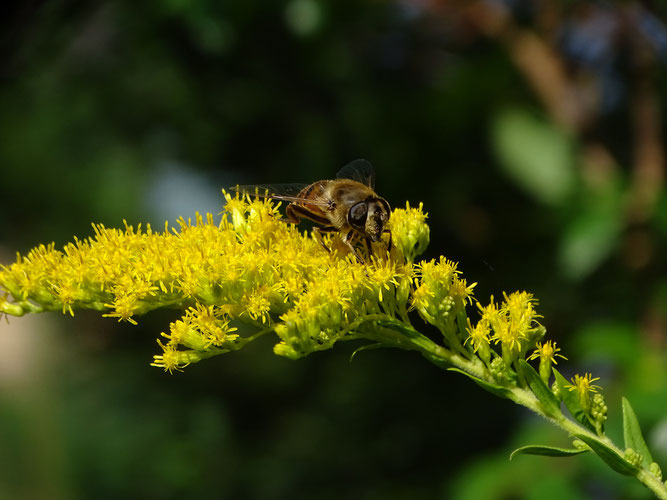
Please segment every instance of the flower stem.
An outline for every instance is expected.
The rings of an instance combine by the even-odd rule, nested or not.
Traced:
[[[555,416],[545,414],[538,399],[530,390],[519,387],[506,387],[508,398],[518,404],[527,408],[568,433],[570,436],[585,435],[593,439],[604,442],[604,445],[620,456],[624,455],[623,450],[619,449],[608,437],[599,435],[561,413]],[[491,384],[498,383],[490,377],[487,369],[481,361],[469,360],[439,345],[415,331],[411,340],[419,340],[411,343],[419,348],[428,360],[444,369],[454,367],[464,371],[469,374]],[[634,476],[654,493],[660,499],[667,500],[667,486],[658,478],[642,466]]]

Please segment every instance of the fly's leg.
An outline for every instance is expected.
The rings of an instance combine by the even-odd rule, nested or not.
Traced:
[[[286,207],[286,221],[297,224],[302,219],[307,219],[321,225],[323,227],[313,227],[312,233],[314,238],[329,252],[332,250],[323,242],[321,234],[327,232],[337,232],[338,230],[330,225],[331,223],[327,218],[310,210],[306,207],[292,203]],[[357,250],[353,245],[351,241],[355,231],[350,230],[341,237],[342,241],[348,247],[359,263],[364,264],[364,260]],[[366,243],[370,246],[370,241]]]
[[[326,233],[331,232],[336,230],[332,228],[327,228],[313,227],[312,232],[313,238],[316,239],[327,252],[331,253],[331,249],[325,244],[322,238],[322,233]]]
[[[353,232],[352,230],[348,232],[343,236],[342,240],[348,247],[361,265],[365,264],[364,260],[353,245],[352,245],[351,241],[353,234],[354,236],[354,230]]]
[[[353,245],[351,240],[354,235],[354,231],[350,231],[341,237],[341,239],[343,242],[350,250],[360,264],[364,264],[365,262],[361,255],[359,254],[357,250]],[[321,234],[326,233],[337,232],[337,229],[332,227],[313,227],[312,232],[314,238],[329,252],[332,250],[328,247],[326,245],[322,239]]]
[[[301,221],[299,216],[294,209],[295,205],[291,204],[288,204],[285,210],[286,218],[282,219],[280,219],[284,222],[290,223],[297,224]]]
[[[296,223],[300,222],[301,219],[308,219],[321,226],[322,227],[315,226],[312,230],[313,238],[317,240],[322,246],[326,250],[331,254],[331,250],[324,242],[321,235],[323,233],[337,232],[337,228],[331,227],[329,220],[324,216],[314,212],[306,207],[292,203],[286,207],[287,222]],[[344,238],[345,243],[349,246],[360,261],[363,262],[349,242]]]
[[[364,239],[367,252],[370,257],[374,254],[372,245],[373,245],[372,239],[367,236]],[[390,230],[385,230],[385,232],[389,233],[389,238],[386,247],[387,254],[390,256],[393,245],[392,238],[392,234]],[[356,254],[358,259],[359,257],[355,251],[355,256]],[[359,261],[362,262],[364,261]]]

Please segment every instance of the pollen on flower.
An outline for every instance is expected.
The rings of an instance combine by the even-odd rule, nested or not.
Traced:
[[[527,331],[533,328],[535,319],[541,317],[536,314],[533,304],[537,302],[530,293],[524,292],[515,292],[509,295],[504,294],[504,308],[507,313],[513,328],[518,331],[520,335],[524,336]]]
[[[389,291],[399,284],[398,280],[403,270],[397,270],[397,263],[388,261],[383,262],[373,258],[372,264],[367,271],[368,277],[367,284],[368,288],[375,292],[376,290],[379,301],[383,301],[383,290]]]
[[[280,290],[284,297],[284,302],[288,302],[292,298],[297,296],[303,291],[305,283],[303,279],[296,272],[292,273],[288,271],[283,274],[283,278],[280,282]]]
[[[591,396],[595,394],[601,387],[592,383],[599,380],[599,377],[593,378],[590,373],[587,373],[582,376],[577,374],[571,379],[572,383],[564,385],[570,391],[576,391],[578,395],[579,403],[586,414],[592,417],[592,413]]]
[[[198,362],[205,357],[200,353],[193,350],[181,351],[177,350],[177,346],[170,344],[164,344],[158,340],[158,343],[163,350],[163,353],[159,355],[154,355],[152,366],[163,368],[166,371],[173,373],[173,371],[180,371],[192,363]]]
[[[423,212],[423,205],[421,202],[418,208],[411,208],[409,202],[406,202],[406,209],[395,209],[391,215],[388,226],[391,232],[392,238],[392,242],[402,253],[408,262],[412,262],[419,255],[424,252],[429,242],[430,232],[429,227],[426,223],[427,214]]]
[[[170,324],[170,334],[162,333],[161,335],[169,339],[171,344],[184,344],[190,334],[191,327],[189,323],[183,320],[177,320]]]
[[[490,329],[488,321],[484,320],[479,320],[473,328],[468,318],[468,326],[467,330],[469,335],[469,340],[472,345],[475,352],[482,346],[489,344],[489,339]]]
[[[527,359],[531,360],[539,358],[542,360],[548,361],[554,364],[557,364],[556,356],[567,360],[565,356],[558,354],[561,349],[556,346],[556,342],[549,340],[541,344],[538,342],[534,351]]]
[[[271,307],[271,303],[267,297],[269,292],[268,287],[264,286],[247,295],[244,300],[244,308],[250,318],[254,320],[259,320],[263,323],[266,323],[269,318],[269,314]]]
[[[118,321],[127,321],[135,325],[138,324],[132,317],[136,310],[138,305],[137,296],[131,293],[128,293],[117,296],[113,303],[104,305],[108,307],[112,307],[114,311],[102,315],[105,317],[114,317],[118,318]]]
[[[513,329],[511,324],[504,318],[497,322],[493,329],[494,333],[492,339],[496,343],[500,343],[504,349],[511,353],[513,357],[521,347],[520,341],[522,340],[519,334],[519,332]]]
[[[214,326],[219,318],[222,314],[221,310],[212,305],[196,304],[195,306],[188,309],[186,313],[186,317],[188,320],[189,324],[201,330],[207,330]]]
[[[182,371],[183,365],[181,367],[179,351],[177,351],[176,346],[171,344],[164,344],[158,341],[158,343],[163,350],[163,353],[159,355],[154,355],[154,360],[151,366],[163,368],[170,373],[174,371]]]
[[[351,292],[357,284],[353,276],[342,266],[337,266],[331,268],[322,278],[318,283],[317,289],[310,294],[303,294],[304,299],[302,304],[305,308],[309,302],[311,307],[317,307],[326,304],[336,304],[343,307],[347,307],[351,301]]]
[[[478,307],[482,315],[481,321],[487,323],[493,333],[489,339],[496,344],[501,344],[503,360],[508,365],[517,359],[518,355],[523,355],[539,341],[544,336],[545,330],[535,319],[540,317],[536,312],[533,305],[536,302],[532,295],[525,292],[515,292],[511,294],[504,294],[504,301],[500,304],[496,303],[492,296],[488,305],[484,306],[478,303]]]
[[[170,334],[161,334],[170,340],[170,344],[178,344],[197,351],[205,351],[212,346],[220,347],[236,340],[240,336],[232,333],[238,329],[229,326],[230,320],[227,314],[227,308],[197,304],[196,306],[189,308],[183,318],[173,322],[170,326]]]
[[[473,291],[477,283],[473,283],[470,285],[468,285],[465,279],[461,279],[457,276],[455,276],[452,282],[451,289],[451,294],[454,298],[458,300],[464,305],[468,303],[472,303],[473,297]]]
[[[422,284],[416,288],[412,294],[411,306],[410,309],[423,309],[427,307],[432,301],[436,294],[426,285]]]
[[[74,317],[74,313],[72,307],[80,293],[79,287],[72,279],[68,279],[57,285],[54,285],[56,298],[62,303],[62,310],[63,314],[68,313]]]
[[[457,269],[457,264],[441,256],[440,259],[422,262],[415,266],[416,276],[411,308],[417,309],[421,317],[427,322],[437,327],[445,336],[450,345],[460,344],[465,334],[456,324],[456,318],[464,311],[466,304],[472,297],[472,290],[475,285],[467,286],[466,282],[459,278],[460,273]]]
[[[206,332],[204,336],[206,342],[210,345],[220,347],[228,344],[238,339],[240,335],[231,333],[238,330],[237,328],[229,326],[229,321],[218,321],[217,325]]]
[[[600,379],[599,377],[593,378],[591,373],[585,373],[584,376],[577,374],[571,379],[572,383],[565,386],[571,391],[577,391],[580,396],[586,396],[591,393],[595,393],[602,388],[601,387],[592,383]]]
[[[443,286],[449,287],[453,278],[459,273],[456,263],[445,258],[445,257],[441,257],[438,261],[433,260],[421,263],[418,268],[420,277],[422,282],[429,282]]]

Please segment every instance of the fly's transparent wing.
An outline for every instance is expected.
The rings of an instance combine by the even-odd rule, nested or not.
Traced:
[[[304,203],[304,198],[299,196],[299,193],[310,185],[299,183],[290,183],[282,184],[277,184],[238,185],[229,188],[230,191],[257,197],[274,199],[291,203]],[[310,205],[327,206],[326,202],[318,200],[308,199],[306,203]]]
[[[336,177],[338,179],[350,179],[361,183],[374,189],[375,185],[375,172],[374,168],[368,160],[362,159],[356,159],[345,166],[339,171]]]

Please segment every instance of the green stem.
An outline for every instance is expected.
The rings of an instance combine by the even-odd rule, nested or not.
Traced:
[[[624,452],[620,449],[606,436],[600,436],[581,425],[568,419],[561,414],[561,418],[557,420],[547,419],[553,422],[571,435],[576,434],[585,434],[595,439],[604,441],[606,445],[620,455],[623,456]],[[655,494],[657,498],[667,500],[667,486],[658,478],[651,473],[646,468],[642,466],[635,476],[642,483]]]
[[[663,481],[659,479],[647,470],[642,468],[637,475],[637,479],[641,482],[650,490],[655,494],[658,499],[667,500],[667,487]]]
[[[266,334],[274,331],[275,326],[270,326],[248,337],[243,338],[243,343],[241,347],[248,343],[249,343]]]
[[[409,319],[406,308],[405,309],[404,305],[398,307],[398,311],[401,319],[404,323],[412,327],[412,323]]]
[[[10,315],[19,317],[29,313],[38,313],[46,311],[48,309],[43,306],[37,305],[29,301],[22,301],[13,303],[5,302],[0,302],[0,313],[4,313]],[[58,308],[54,308],[53,310],[57,310],[63,307],[61,304]]]
[[[543,411],[539,400],[530,390],[518,387],[508,388],[508,397],[516,403],[529,409],[565,431],[572,436],[579,434],[587,435],[594,439],[604,441],[605,445],[622,457],[625,453],[620,449],[606,436],[601,436],[567,417],[561,413],[555,417],[546,415]],[[444,369],[453,366],[492,384],[497,383],[490,379],[485,366],[481,361],[469,360],[462,357],[435,343],[418,333],[420,339],[418,346],[430,361]],[[655,494],[657,498],[667,500],[667,485],[645,468],[641,467],[635,477]]]

